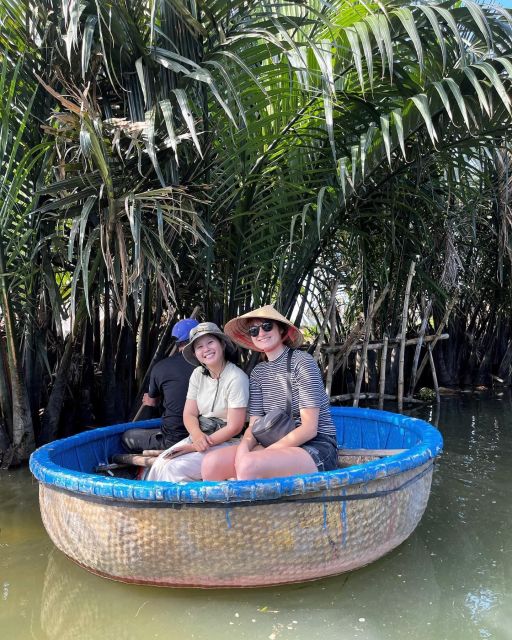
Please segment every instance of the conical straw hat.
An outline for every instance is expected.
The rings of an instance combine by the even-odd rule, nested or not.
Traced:
[[[303,342],[303,336],[299,329],[289,320],[281,314],[271,305],[267,305],[262,307],[231,320],[225,325],[224,332],[235,342],[241,346],[256,351],[263,351],[255,346],[252,339],[248,333],[250,321],[257,319],[265,320],[265,319],[277,321],[288,327],[288,332],[283,342],[292,348],[299,347]]]

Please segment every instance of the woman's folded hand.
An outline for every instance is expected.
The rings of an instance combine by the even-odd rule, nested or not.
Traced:
[[[210,437],[202,432],[196,436],[192,436],[192,440],[195,450],[199,452],[203,452],[207,450],[212,444]]]

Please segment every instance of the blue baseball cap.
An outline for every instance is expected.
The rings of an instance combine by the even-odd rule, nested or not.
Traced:
[[[189,334],[192,329],[196,327],[199,323],[196,319],[190,318],[186,318],[177,322],[174,326],[171,333],[172,336],[175,337],[177,342],[184,342],[189,340]]]

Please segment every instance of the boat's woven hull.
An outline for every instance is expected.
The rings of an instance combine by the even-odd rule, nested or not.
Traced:
[[[121,581],[166,586],[223,587],[251,587],[304,581],[337,574],[368,564],[394,548],[409,536],[418,523],[426,507],[432,478],[432,459],[420,466],[370,481],[305,494],[258,502],[218,503],[129,503],[76,493],[43,482],[40,486],[40,504],[44,524],[55,545],[73,560],[94,573]]]

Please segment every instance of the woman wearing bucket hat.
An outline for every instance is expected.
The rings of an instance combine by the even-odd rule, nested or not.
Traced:
[[[202,472],[204,480],[219,480],[235,477],[240,480],[301,474],[334,469],[337,465],[337,447],[335,429],[330,412],[329,403],[317,364],[309,354],[294,349],[302,344],[303,337],[299,329],[272,306],[267,305],[232,320],[225,325],[225,333],[241,346],[265,353],[266,361],[259,363],[253,370],[250,377],[249,426],[237,448],[209,453],[203,461]],[[252,432],[252,428],[257,419],[273,411],[286,409],[291,385],[291,417],[295,427],[280,439],[265,448],[260,447]]]
[[[209,322],[199,324],[190,331],[189,341],[183,352],[184,358],[196,367],[191,375],[183,415],[183,420],[189,436],[164,452],[156,459],[147,476],[146,480],[165,480],[173,482],[201,480],[201,464],[206,452],[238,443],[234,438],[240,434],[246,419],[249,393],[249,383],[247,375],[233,362],[237,349],[229,337],[222,332],[216,324]]]

